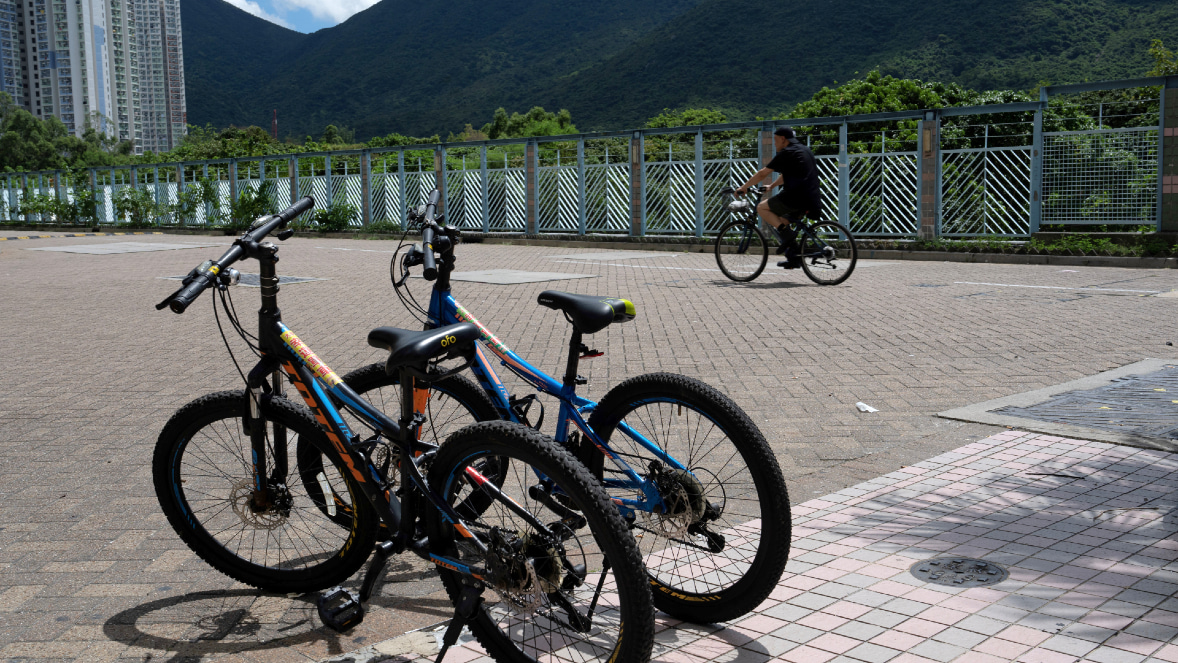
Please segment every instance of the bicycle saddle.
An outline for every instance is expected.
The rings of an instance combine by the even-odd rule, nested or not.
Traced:
[[[636,316],[636,309],[633,303],[625,299],[574,294],[566,292],[547,290],[538,295],[538,303],[543,306],[564,312],[569,318],[576,329],[584,333],[591,334],[603,329],[613,322],[623,322],[631,320]]]
[[[389,351],[390,355],[385,369],[390,372],[401,366],[420,364],[433,358],[445,354],[459,354],[481,336],[477,327],[470,323],[459,323],[423,331],[417,331],[392,327],[380,327],[369,332],[367,340],[370,346]]]

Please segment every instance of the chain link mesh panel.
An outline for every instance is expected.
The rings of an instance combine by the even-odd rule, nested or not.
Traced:
[[[1042,224],[1131,224],[1156,225],[1157,215],[1158,130],[1154,128],[1134,128],[1084,132],[1044,133]]]

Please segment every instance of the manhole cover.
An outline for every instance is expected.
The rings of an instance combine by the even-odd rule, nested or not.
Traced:
[[[910,571],[916,578],[926,582],[948,586],[971,587],[996,584],[1008,578],[1008,571],[1000,565],[980,559],[957,557],[944,557],[925,560],[911,566]]]

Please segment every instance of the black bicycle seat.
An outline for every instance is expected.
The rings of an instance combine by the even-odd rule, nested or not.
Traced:
[[[546,307],[566,313],[571,320],[575,328],[583,333],[591,334],[603,329],[613,322],[623,322],[631,320],[636,316],[636,309],[633,303],[625,299],[574,294],[566,292],[547,290],[538,295],[538,303]]]
[[[419,331],[390,327],[382,327],[372,330],[368,336],[368,342],[371,346],[389,351],[390,355],[385,368],[391,370],[399,366],[420,364],[433,358],[446,354],[458,354],[480,337],[480,332],[473,323],[459,323],[429,330]]]

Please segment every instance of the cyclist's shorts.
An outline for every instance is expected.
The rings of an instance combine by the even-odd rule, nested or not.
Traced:
[[[818,219],[822,210],[811,210],[803,207],[799,207],[797,202],[785,199],[779,194],[768,199],[768,206],[771,211],[778,216],[793,221],[805,217],[813,219]]]

